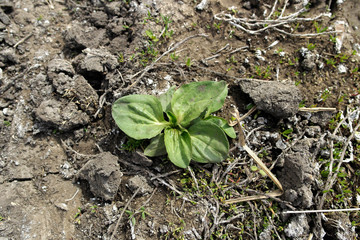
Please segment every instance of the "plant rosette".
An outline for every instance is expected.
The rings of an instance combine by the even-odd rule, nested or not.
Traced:
[[[145,155],[151,157],[159,156],[168,154],[170,161],[178,167],[185,168],[189,165],[191,160],[202,163],[217,163],[227,158],[229,150],[229,143],[226,135],[232,138],[236,137],[234,129],[229,125],[225,119],[211,115],[210,114],[220,109],[223,105],[228,92],[227,84],[223,81],[218,82],[212,81],[205,81],[186,84],[177,89],[174,85],[165,93],[157,97],[150,95],[130,95],[119,98],[112,104],[112,116],[119,128],[130,137],[137,140],[144,139],[151,139],[149,144],[144,151]]]

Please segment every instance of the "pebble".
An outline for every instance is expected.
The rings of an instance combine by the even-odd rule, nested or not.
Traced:
[[[339,65],[338,66],[338,72],[341,73],[346,73],[347,71],[347,67],[345,65],[341,64]]]
[[[282,150],[284,150],[288,147],[287,146],[283,141],[284,140],[280,139],[276,142],[275,146],[276,144],[276,147]]]

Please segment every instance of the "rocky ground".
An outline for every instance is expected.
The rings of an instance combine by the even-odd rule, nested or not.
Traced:
[[[360,211],[334,211],[314,213],[310,210],[357,209],[360,203],[360,149],[359,116],[360,4],[355,0],[286,0],[282,1],[178,0],[157,1],[150,0],[0,0],[0,193],[0,239],[300,239],[357,239],[360,227]],[[232,121],[234,109],[239,110],[248,145],[280,181],[284,190],[279,197],[270,194],[279,190],[234,138],[231,143],[229,157],[220,164],[192,164],[185,170],[176,168],[165,158],[147,158],[141,152],[149,142],[132,140],[119,130],[111,116],[111,104],[119,97],[135,93],[159,95],[171,87],[202,80],[225,80],[229,87],[229,95],[218,115]],[[251,200],[244,198],[254,196],[263,199]]]

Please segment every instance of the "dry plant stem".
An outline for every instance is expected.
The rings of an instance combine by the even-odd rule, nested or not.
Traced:
[[[157,176],[153,173],[139,166],[137,166],[121,159],[120,157],[118,160],[118,161],[123,164],[132,168],[135,170],[144,172],[150,176],[151,177],[153,177],[150,179],[155,179],[155,178],[162,184],[178,194],[186,201],[192,202],[194,202],[183,195],[185,194],[181,192],[173,186],[165,181],[166,180],[161,179],[160,176]]]
[[[277,231],[274,223],[271,216],[269,214],[266,207],[262,204],[262,208],[264,212],[265,210],[265,214],[266,214],[268,219],[273,226],[273,230],[274,230],[276,235],[279,240],[283,240],[282,239],[279,234],[278,231]]]
[[[199,189],[198,182],[193,171],[192,172],[192,168],[189,166],[188,165],[188,169],[190,173],[190,174],[192,177],[194,181],[196,188],[197,192]]]
[[[270,13],[266,19],[270,19],[274,12],[275,12],[276,6],[278,2],[278,0],[275,1]]]
[[[324,213],[341,212],[356,211],[360,211],[360,208],[351,208],[347,209],[329,209],[311,210],[295,211],[286,211],[282,213],[285,214],[301,214],[306,213],[304,214],[313,213]]]
[[[329,16],[329,14],[323,13],[318,15],[313,18],[297,18],[300,14],[307,11],[304,7],[298,11],[294,13],[284,17],[282,16],[284,12],[286,7],[287,1],[285,3],[280,16],[274,20],[269,19],[273,14],[278,0],[276,0],[271,12],[268,17],[264,20],[258,19],[236,18],[230,14],[220,13],[215,15],[214,18],[220,21],[226,21],[230,24],[243,31],[249,34],[255,35],[270,29],[274,30],[287,35],[299,37],[311,37],[336,33],[340,31],[332,31],[319,33],[301,34],[294,34],[290,32],[287,32],[277,27],[281,26],[285,26],[291,23],[298,22],[303,22],[314,21],[324,16]],[[254,28],[258,28],[257,30],[253,30]],[[264,27],[262,26],[267,25]]]
[[[257,221],[256,214],[254,214],[258,211],[255,211],[253,204],[250,202],[248,202],[249,205],[251,209],[253,217],[253,227],[255,240],[257,240],[258,239],[257,234],[257,229],[256,224],[257,226]]]
[[[15,48],[19,45],[24,42],[28,39],[34,34],[32,33],[29,34],[16,43],[13,47],[14,48]]]
[[[140,186],[131,197],[126,204],[120,215],[115,227],[111,236],[110,240],[114,240],[113,239],[117,231],[118,226],[119,228],[120,220],[121,220],[123,215],[131,202],[137,194],[139,192],[140,188]]]
[[[279,18],[283,18],[282,17],[285,11],[286,7],[288,3],[288,0],[285,0],[284,6],[281,13]]]
[[[347,140],[342,149],[341,155],[336,169],[334,173],[331,177],[329,177],[325,185],[325,191],[329,191],[330,189],[333,185],[337,177],[338,172],[339,173],[341,165],[342,165],[346,152],[346,150],[350,142],[354,137],[355,133],[356,133],[360,126],[360,122],[359,122],[354,129],[354,130],[350,136]],[[318,208],[322,208],[327,192],[325,192],[322,196]]]
[[[331,111],[335,111],[338,109],[334,108],[325,108],[321,107],[311,108],[302,107],[298,109],[299,111],[304,112],[318,112]]]
[[[81,157],[93,157],[98,155],[93,155],[83,154],[76,151],[65,143],[62,139],[61,142],[64,148],[72,152]]]
[[[79,191],[79,189],[77,189],[73,196],[69,199],[66,199],[63,201],[67,202],[73,200],[78,193]]]
[[[267,194],[274,197],[276,197],[282,195],[283,191],[282,185],[279,181],[271,172],[266,166],[257,156],[246,144],[245,138],[242,127],[240,122],[240,118],[238,110],[234,106],[234,111],[233,115],[237,120],[237,121],[239,128],[239,137],[238,135],[239,141],[239,145],[244,149],[266,174],[270,177],[272,181],[276,184],[280,191],[273,191]],[[226,200],[225,203],[228,204],[245,201],[254,200],[252,195],[249,197],[245,197],[234,199]],[[264,199],[264,196],[257,196],[255,197],[260,197],[256,199]],[[265,198],[267,198],[266,195]]]
[[[126,91],[128,90],[139,82],[142,77],[150,70],[151,70],[158,61],[163,57],[173,51],[186,42],[194,38],[202,37],[207,38],[208,36],[204,34],[196,34],[198,35],[193,35],[188,37],[177,43],[171,48],[169,49],[165,52],[150,65],[146,67],[146,68],[130,77],[130,80],[135,77],[140,73],[142,74],[128,87],[124,90]]]

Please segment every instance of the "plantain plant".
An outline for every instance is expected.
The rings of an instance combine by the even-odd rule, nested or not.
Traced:
[[[223,105],[228,92],[227,85],[224,81],[219,82],[211,81],[203,81],[186,84],[177,89],[174,85],[165,93],[157,97],[150,95],[130,95],[122,97],[116,100],[112,106],[112,115],[116,123],[122,131],[132,138],[139,140],[142,139],[151,139],[149,145],[144,149],[144,154],[151,157],[164,155],[168,154],[170,161],[178,167],[185,168],[189,165],[191,160],[202,163],[217,163],[227,158],[229,149],[229,143],[226,135],[232,138],[236,137],[234,129],[230,127],[225,119],[210,114],[219,110]]]

